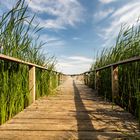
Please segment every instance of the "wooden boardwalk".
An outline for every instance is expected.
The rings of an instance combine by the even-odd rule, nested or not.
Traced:
[[[18,114],[12,119],[0,127],[0,139],[23,140],[49,140],[53,139],[60,140],[65,139],[63,140],[72,139],[80,139],[87,140],[85,139],[101,140],[124,139],[128,139],[132,140],[136,138],[133,136],[139,137],[140,135],[137,121],[135,119],[132,115],[126,112],[121,108],[115,105],[112,111],[112,105],[108,102],[104,102],[101,98],[96,95],[95,91],[80,83],[76,82],[71,79],[69,79],[62,85],[57,89],[57,94],[54,96],[44,97],[38,100],[33,104]]]

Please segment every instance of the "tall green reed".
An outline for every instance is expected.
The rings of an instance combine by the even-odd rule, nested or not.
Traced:
[[[28,74],[28,67],[23,65],[21,65],[14,63],[10,62],[0,61],[0,68],[1,66],[0,73],[0,94],[0,124],[5,122],[5,121],[9,119],[17,113],[25,108],[25,107],[29,105],[29,100],[28,79],[27,80]]]
[[[36,68],[36,87],[37,91],[36,98],[38,98],[45,95],[48,95],[53,88],[57,86],[56,81],[58,80],[56,74],[55,74],[51,72],[54,68],[55,61],[54,57],[46,57],[40,52],[40,48],[45,44],[41,42],[38,42],[39,38],[37,34],[40,29],[38,26],[33,26],[33,21],[35,17],[36,16],[30,17],[28,15],[28,6],[26,5],[24,0],[18,0],[15,6],[9,11],[3,14],[1,18],[0,19],[0,53],[34,63],[48,68],[50,71],[43,70]],[[28,77],[29,79],[28,70],[29,70],[28,66],[11,62],[0,60],[0,124],[4,123],[5,121],[9,119],[17,113],[24,109],[25,107],[29,105],[30,95],[29,96]],[[37,38],[32,37],[37,35]]]
[[[96,61],[92,67],[92,69],[100,68],[100,67],[123,60],[133,57],[140,56],[140,25],[138,21],[135,26],[129,27],[122,27],[116,41],[116,45],[113,47],[107,49],[103,49],[103,50],[99,56],[98,56]],[[124,108],[132,113],[140,119],[140,92],[139,88],[140,70],[140,62],[129,63],[131,64],[120,65],[118,66],[119,70],[119,92],[117,98],[115,102]],[[108,69],[101,70],[100,73],[100,83],[99,94],[103,95],[106,99],[106,97],[111,100],[111,72],[110,68],[106,68]]]

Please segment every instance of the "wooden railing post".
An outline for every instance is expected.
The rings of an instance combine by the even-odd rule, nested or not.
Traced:
[[[64,83],[63,82],[63,74],[61,72],[60,77],[60,84]]]
[[[83,84],[84,84],[84,78],[83,74],[80,74],[80,79]]]
[[[98,90],[98,86],[99,76],[99,71],[95,70],[95,89]]]
[[[86,85],[88,85],[88,73],[85,74],[86,80]]]
[[[84,78],[85,76],[85,85],[87,85],[87,74],[86,72]]]
[[[87,73],[87,85],[90,86],[90,73]]]
[[[31,99],[31,103],[35,102],[35,98],[36,94],[35,96],[36,89],[35,91],[36,85],[35,86],[36,82],[35,78],[36,80],[35,73],[35,66],[29,66],[29,88]]]
[[[119,89],[118,78],[118,66],[114,65],[116,66],[111,66],[111,76],[112,82],[111,80],[112,86],[112,100],[114,103],[114,99],[118,96]]]

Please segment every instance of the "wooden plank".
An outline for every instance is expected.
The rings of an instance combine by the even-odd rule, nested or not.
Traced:
[[[140,61],[140,56],[135,56],[137,57],[133,57],[125,60],[119,61],[115,63],[110,64],[99,68],[95,68],[95,70],[87,71],[81,74],[83,74],[93,72],[102,70],[108,68],[112,66],[113,66],[117,65],[116,66],[120,65],[134,62],[139,61]]]
[[[29,88],[30,94],[31,98],[30,96],[31,100],[30,103],[36,102],[35,101],[36,91],[36,79],[35,70],[35,66],[29,66]]]
[[[0,127],[0,139],[12,139],[16,140],[23,139],[33,139],[37,140],[46,139],[56,139],[60,140],[65,139],[96,139],[100,140],[107,139],[122,139],[124,138],[129,139],[133,139],[130,135],[135,134],[136,136],[140,136],[138,124],[132,115],[128,113],[118,106],[114,106],[114,110],[111,109],[112,103],[106,102],[101,98],[96,96],[96,93],[91,89],[84,85],[79,82],[73,81],[73,79],[69,79],[60,86],[57,90],[58,94],[54,96],[44,97],[36,101],[30,106],[23,111],[18,114],[12,119],[5,124]],[[129,135],[124,135],[128,133]]]
[[[117,139],[115,140],[122,138],[120,139],[126,140],[126,139],[128,140],[128,136],[126,136],[120,132],[105,132],[89,131],[79,131],[81,132],[73,131],[50,131],[20,131],[17,130],[9,132],[4,131],[0,133],[0,137],[4,138],[1,140],[9,140],[11,138],[15,140],[33,140],[47,140],[45,139],[52,140],[79,140],[78,134],[78,132],[82,140],[109,140]],[[131,140],[131,138],[129,139]]]
[[[136,56],[138,57],[135,57],[124,60],[111,64],[104,66],[100,68],[95,69],[98,70],[98,71],[104,69],[108,68],[112,66],[116,66],[120,65],[134,62],[139,61],[140,61],[140,56]]]
[[[33,63],[27,62],[23,60],[17,58],[11,57],[6,55],[0,54],[0,59],[3,60],[9,61],[22,64],[30,66],[33,66],[39,68],[44,69],[48,71],[53,71],[51,72],[59,73],[56,71],[48,70],[47,68],[39,65],[37,65]]]

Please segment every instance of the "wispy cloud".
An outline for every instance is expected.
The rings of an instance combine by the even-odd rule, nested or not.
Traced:
[[[65,56],[61,56],[61,57],[58,62],[57,66],[56,66],[58,71],[61,71],[67,74],[72,74],[81,73],[85,71],[89,70],[90,67],[93,61],[93,59],[87,57],[81,56],[71,56],[67,57]]]
[[[46,28],[53,29],[66,29],[66,27],[67,25],[72,26],[76,26],[76,24],[83,21],[82,14],[83,16],[84,9],[80,3],[76,0],[50,0],[37,0],[29,1],[31,0],[26,0],[26,1],[29,5],[29,7],[33,12],[43,14],[47,14],[49,18],[47,19],[46,19],[39,17],[37,18],[36,22],[40,23],[40,26],[42,26]]]
[[[117,1],[118,0],[99,0],[101,3],[106,4]]]
[[[140,15],[138,11],[139,11],[140,7],[140,2],[134,1],[132,2],[131,2],[118,9],[111,15],[109,19],[110,23],[110,25],[102,29],[101,34],[100,34],[105,41],[105,42],[112,43],[113,43],[113,41],[117,36],[121,27],[121,25],[127,24],[125,25],[130,26],[131,26],[135,24],[138,19],[138,18]],[[107,44],[104,44],[104,46],[109,44],[105,43]]]
[[[89,58],[81,56],[73,56],[69,57],[66,59],[75,60],[78,62],[87,62],[91,63],[93,60]]]
[[[40,40],[43,41],[47,42],[48,43],[55,42],[56,41],[60,41],[61,39],[57,37],[52,36],[45,34],[41,34],[40,36]]]
[[[109,16],[112,12],[113,14],[114,9],[112,8],[108,8],[110,9],[102,10],[94,14],[94,19],[100,21],[98,20],[102,20]]]
[[[62,47],[64,47],[66,42],[62,39],[58,37],[52,36],[45,34],[41,34],[39,40],[43,42],[47,42],[46,43],[45,47],[47,48],[51,47],[60,49]]]

